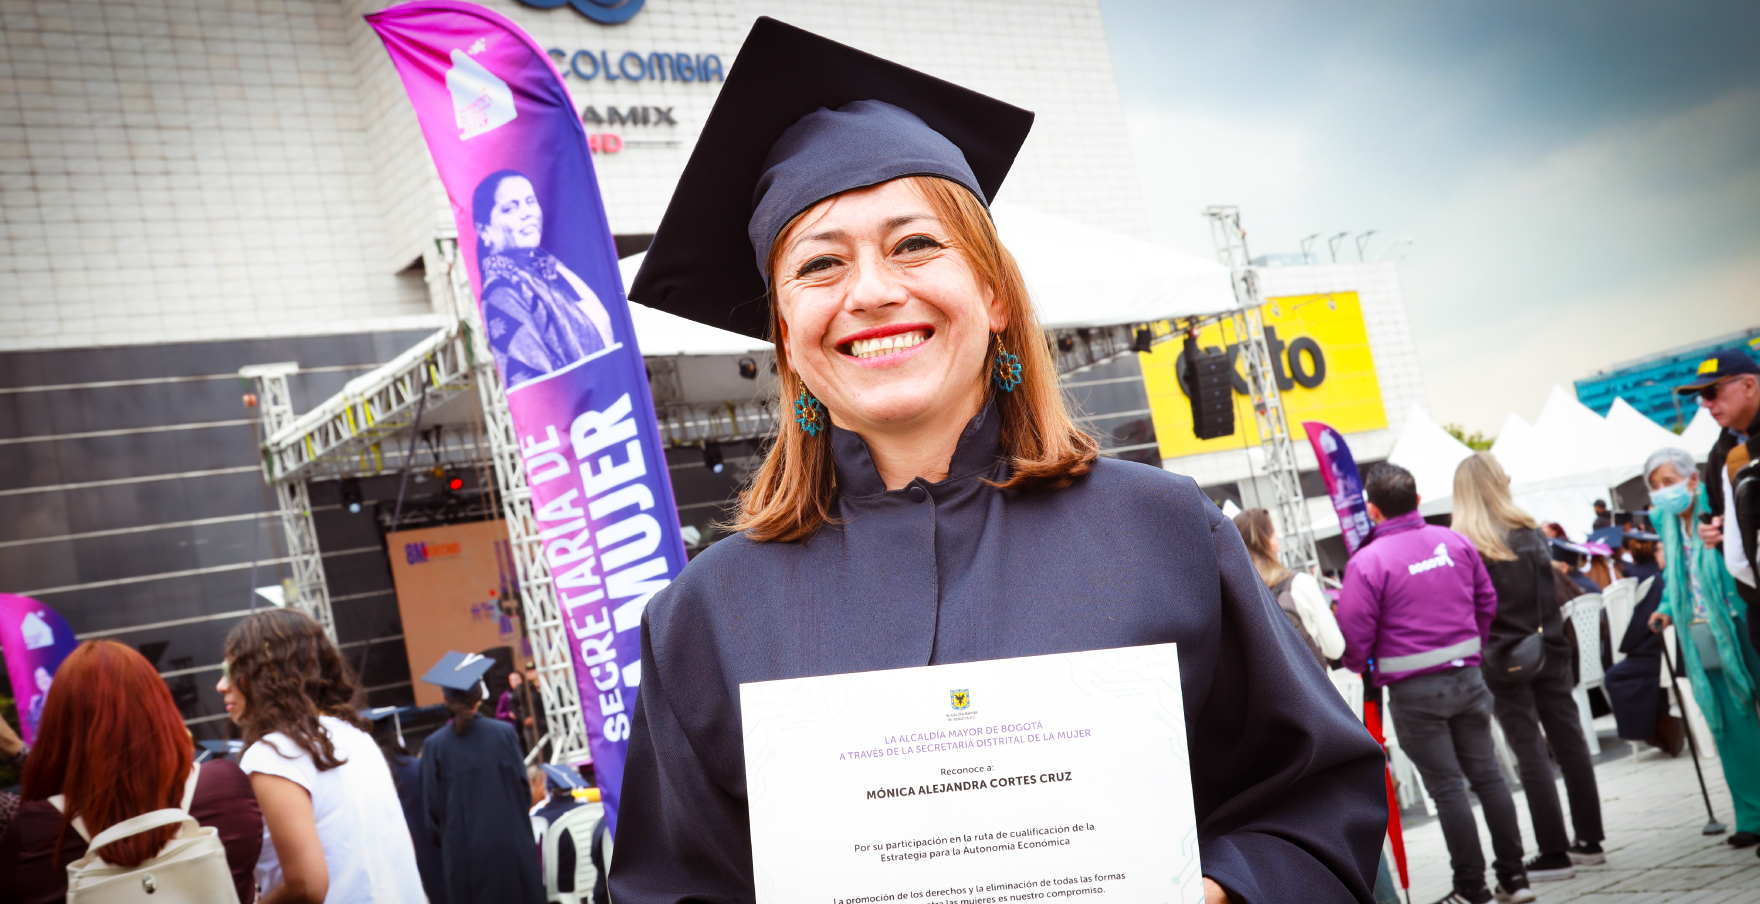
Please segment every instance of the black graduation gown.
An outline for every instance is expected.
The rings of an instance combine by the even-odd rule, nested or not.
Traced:
[[[397,788],[398,794],[415,851],[419,874],[429,904],[448,904],[441,866],[440,848],[427,828],[421,781],[421,762],[417,757],[393,752],[387,757]]]
[[[1661,602],[1665,579],[1654,564],[1628,569],[1627,574],[1642,579],[1654,577],[1648,592],[1636,605],[1619,648],[1627,657],[1607,670],[1604,687],[1615,717],[1619,736],[1625,740],[1644,741],[1655,735],[1658,717],[1666,702],[1660,682],[1663,642],[1660,635],[1650,630],[1647,622]]]
[[[983,482],[1003,476],[997,415],[988,406],[964,430],[946,480],[887,492],[861,438],[832,428],[840,517],[804,543],[760,543],[735,535],[704,551],[648,605],[643,622],[642,686],[634,714],[610,882],[616,903],[751,902],[754,896],[738,687],[743,682],[1178,642],[1203,870],[1245,903],[1369,901],[1387,820],[1381,752],[1330,683],[1261,581],[1232,522],[1187,478],[1145,465],[1104,459],[1067,490],[1007,493]]]
[[[457,735],[450,722],[430,734],[424,742],[420,765],[428,832],[440,846],[448,898],[451,904],[497,904],[503,902],[542,904],[545,894],[529,817],[530,792],[516,734],[511,726],[489,718],[477,717],[466,735]]]

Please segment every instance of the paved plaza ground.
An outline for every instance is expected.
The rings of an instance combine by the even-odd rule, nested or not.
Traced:
[[[1606,832],[1607,865],[1577,868],[1575,879],[1533,884],[1540,904],[1760,904],[1760,861],[1754,848],[1737,851],[1724,842],[1728,835],[1702,836],[1707,817],[1690,758],[1685,752],[1673,759],[1648,747],[1634,758],[1626,744],[1613,736],[1611,718],[1598,719],[1605,751],[1596,769]],[[1431,818],[1409,828],[1406,835],[1413,904],[1431,904],[1451,892],[1448,858],[1439,825]],[[1720,761],[1707,760],[1704,772],[1716,816],[1734,832],[1734,817]],[[1516,793],[1528,857],[1535,853],[1525,796]],[[1491,848],[1482,817],[1475,810],[1487,859]]]

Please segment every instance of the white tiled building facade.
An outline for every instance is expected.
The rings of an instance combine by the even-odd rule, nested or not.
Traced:
[[[360,17],[389,4],[375,0],[0,0],[0,208],[0,351],[428,328],[437,324],[420,261],[454,223],[405,95],[381,44]],[[567,64],[582,50],[616,67],[624,52],[715,55],[725,72],[755,17],[767,14],[1034,110],[1038,122],[1002,194],[1010,199],[1116,231],[1142,236],[1147,228],[1100,12],[1096,0],[975,0],[955,4],[905,0],[883,4],[821,0],[651,0],[625,25],[598,25],[566,5],[548,10],[489,0]],[[608,117],[611,110],[663,109],[676,124],[588,124],[588,132],[616,134],[622,147],[595,157],[614,233],[652,234],[721,82],[569,77],[575,105]]]

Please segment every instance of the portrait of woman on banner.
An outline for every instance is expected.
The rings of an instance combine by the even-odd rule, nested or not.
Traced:
[[[614,344],[610,315],[595,293],[573,271],[543,247],[544,213],[531,179],[514,170],[501,170],[481,180],[473,194],[473,218],[478,241],[478,263],[482,286],[482,314],[493,354],[509,389],[564,368]]]

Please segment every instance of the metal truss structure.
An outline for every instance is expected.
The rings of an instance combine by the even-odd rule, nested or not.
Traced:
[[[388,466],[388,459],[402,456],[396,442],[386,448],[385,441],[406,434],[413,424],[425,388],[428,412],[472,388],[471,358],[466,331],[457,323],[433,334],[388,363],[347,383],[343,391],[306,414],[293,417],[271,431],[265,421],[265,475],[272,483],[383,472]]]
[[[260,404],[264,477],[276,489],[297,592],[292,603],[317,619],[334,641],[335,632],[307,487],[311,480],[392,473],[406,465],[404,445],[421,409],[431,414],[451,400],[474,390],[481,410],[482,430],[424,428],[425,450],[438,463],[491,465],[519,582],[519,597],[547,720],[550,761],[575,762],[591,758],[565,626],[560,613],[503,384],[482,335],[476,305],[454,242],[444,241],[432,261],[431,278],[445,279],[455,315],[451,323],[389,362],[349,382],[341,393],[304,415],[293,414],[288,379],[298,364],[259,365],[241,369],[240,376],[254,382]],[[728,417],[707,409],[693,416],[680,412],[674,433],[682,440],[705,425],[727,422],[738,431],[757,427],[752,414]]]
[[[1271,484],[1278,517],[1284,565],[1319,575],[1318,553],[1301,488],[1296,450],[1265,338],[1261,310],[1263,302],[1256,272],[1252,267],[1237,206],[1214,206],[1205,209],[1219,261],[1230,269],[1238,308],[1228,316],[1239,345],[1239,360],[1246,364],[1246,379],[1252,394],[1254,416],[1264,460],[1264,475]]]
[[[661,437],[668,447],[695,446],[710,442],[731,442],[762,439],[773,433],[775,421],[771,403],[766,400],[738,403],[730,401],[718,404],[662,404],[657,412]]]
[[[456,314],[462,326],[468,379],[477,390],[489,452],[516,571],[525,630],[531,646],[548,731],[549,761],[557,763],[578,762],[592,758],[572,659],[570,634],[561,612],[532,503],[531,490],[503,384],[481,329],[479,312],[455,241],[444,241],[440,251]]]
[[[337,639],[306,481],[276,481],[272,479],[270,445],[263,446],[265,478],[275,487],[291,573],[291,598],[285,602],[303,611],[320,624],[333,642]],[[262,436],[273,435],[287,428],[294,420],[288,376],[298,370],[297,363],[283,363],[248,366],[240,370],[241,378],[254,382]]]

